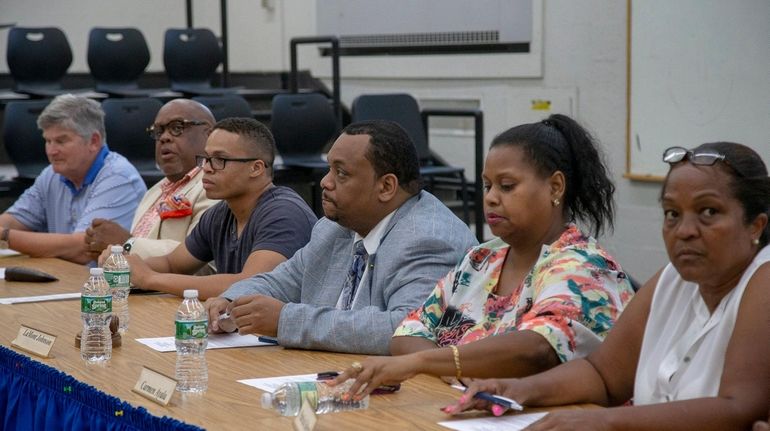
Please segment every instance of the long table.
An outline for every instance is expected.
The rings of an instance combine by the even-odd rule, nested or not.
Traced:
[[[132,392],[143,365],[173,377],[176,357],[173,352],[161,353],[137,342],[135,338],[170,336],[174,335],[174,313],[182,299],[168,295],[133,295],[129,297],[130,326],[122,341],[122,346],[113,350],[112,360],[103,365],[86,365],[74,345],[74,337],[81,329],[79,301],[73,300],[6,305],[0,305],[0,343],[9,347],[22,324],[59,336],[49,358],[36,360],[70,374],[77,379],[159,416],[168,416],[209,429],[291,429],[292,418],[281,417],[275,412],[262,409],[260,404],[261,390],[236,382],[241,379],[301,374],[343,369],[365,356],[314,351],[286,349],[278,346],[209,350],[206,354],[209,372],[209,389],[204,395],[183,395],[176,392],[168,406],[158,405]],[[372,396],[369,409],[318,416],[317,430],[403,429],[443,429],[436,423],[449,418],[438,409],[457,399],[459,393],[434,377],[421,375],[405,382],[397,393]],[[78,292],[88,276],[87,268],[56,259],[32,259],[20,257],[0,259],[0,266],[18,265],[45,270],[61,279],[53,283],[25,283],[0,281],[0,298]],[[464,417],[476,417],[484,413],[470,413]]]

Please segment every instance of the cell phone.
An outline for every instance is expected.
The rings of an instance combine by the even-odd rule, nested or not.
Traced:
[[[324,372],[319,372],[317,375],[317,379],[318,381],[331,380],[339,376],[339,372],[335,371],[326,371]]]
[[[371,394],[374,395],[386,394],[393,393],[399,390],[401,386],[400,384],[396,384],[392,385],[381,385],[376,388]]]

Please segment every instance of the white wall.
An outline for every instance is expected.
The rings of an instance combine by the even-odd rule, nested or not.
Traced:
[[[601,240],[632,275],[644,281],[666,262],[660,231],[661,218],[657,200],[660,185],[634,182],[621,178],[625,168],[626,141],[626,2],[614,0],[547,0],[542,3],[542,78],[446,79],[351,78],[342,80],[343,100],[348,104],[360,93],[410,91],[427,103],[457,103],[480,107],[485,111],[486,143],[495,134],[513,125],[536,120],[549,112],[531,110],[531,100],[541,98],[554,101],[552,110],[571,114],[589,128],[602,143],[617,186],[616,200],[618,205],[615,233]],[[162,71],[162,37],[164,28],[185,26],[184,4],[183,0],[86,0],[53,2],[42,0],[0,0],[0,22],[15,22],[19,25],[55,25],[63,28],[70,39],[75,57],[71,72],[86,72],[85,50],[88,30],[93,26],[137,26],[143,31],[151,46],[152,59],[149,70]],[[304,0],[229,0],[231,71],[272,71],[288,69],[288,40],[295,35],[313,35],[315,31],[315,3]],[[458,127],[432,131],[433,146],[451,161],[464,164],[470,169],[472,154],[469,150],[472,137],[465,130],[470,124],[460,122]],[[209,26],[219,34],[219,2],[196,0],[195,5],[195,26]],[[8,30],[0,30],[0,56],[5,57],[5,40]],[[318,64],[310,59],[306,64],[304,50],[299,67]],[[85,20],[84,10],[99,18]],[[8,72],[4,62],[0,62],[0,73]],[[436,138],[451,137],[443,146]]]

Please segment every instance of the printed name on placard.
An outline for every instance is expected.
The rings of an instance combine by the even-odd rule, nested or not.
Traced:
[[[144,366],[138,380],[132,391],[161,405],[167,405],[172,397],[177,384],[176,380],[161,373]]]
[[[11,343],[14,346],[24,351],[41,357],[48,358],[53,345],[56,340],[57,336],[26,326],[22,325],[16,337]]]

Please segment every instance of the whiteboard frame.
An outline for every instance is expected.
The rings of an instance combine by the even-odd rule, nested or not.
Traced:
[[[626,114],[626,169],[622,177],[635,181],[658,183],[662,183],[666,177],[650,174],[641,174],[632,172],[631,164],[632,142],[631,133],[632,125],[631,127],[632,83],[632,0],[627,0],[627,29],[626,52],[627,56],[626,69],[626,78],[627,82],[626,89],[626,103],[627,107]]]
[[[770,69],[770,53],[762,43],[770,34],[770,22],[766,18],[770,5],[766,0],[748,0],[734,4],[713,0],[702,3],[698,0],[671,4],[682,6],[675,10],[658,10],[653,4],[665,4],[665,0],[654,2],[627,0],[627,74],[626,169],[625,178],[644,181],[661,181],[668,171],[658,157],[666,146],[721,141],[739,142],[750,146],[760,154],[768,154],[770,146],[764,126],[770,112],[770,89],[765,72]],[[640,131],[642,136],[643,150],[638,141]],[[659,99],[658,107],[649,103]]]

